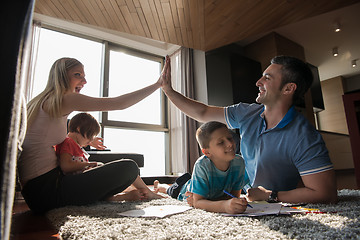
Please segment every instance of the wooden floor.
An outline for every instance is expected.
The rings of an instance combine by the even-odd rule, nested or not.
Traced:
[[[48,219],[43,215],[39,215],[35,214],[30,210],[19,192],[15,196],[12,219],[11,234],[10,240],[54,240],[61,239],[56,229],[52,225]]]
[[[11,235],[10,240],[56,240],[61,238],[56,230],[52,225],[48,219],[43,215],[37,215],[30,211],[27,205],[23,199],[20,193],[17,193],[15,197],[12,220]],[[355,176],[353,171],[338,171],[337,174],[337,181],[338,189],[357,189],[356,183]],[[148,184],[153,181],[151,178]]]

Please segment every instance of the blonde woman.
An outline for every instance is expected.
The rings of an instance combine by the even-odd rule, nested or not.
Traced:
[[[51,209],[67,205],[82,205],[104,200],[123,200],[121,197],[117,198],[121,192],[129,186],[138,178],[139,172],[137,164],[131,160],[120,160],[112,162],[77,175],[64,175],[60,169],[58,160],[53,146],[63,142],[67,134],[67,116],[74,111],[106,111],[126,109],[148,96],[160,87],[169,64],[168,59],[161,75],[155,83],[136,91],[123,95],[115,97],[100,98],[87,96],[79,93],[86,83],[84,67],[78,60],[71,58],[61,58],[56,61],[51,68],[47,85],[43,92],[37,96],[28,103],[28,126],[23,146],[23,151],[18,162],[19,177],[22,187],[22,193],[30,209],[36,212],[44,212]],[[145,199],[160,198],[160,196],[154,193],[141,181],[139,189]],[[97,138],[90,144],[98,148],[103,148],[101,139]]]

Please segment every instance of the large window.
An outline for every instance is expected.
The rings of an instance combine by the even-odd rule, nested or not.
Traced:
[[[103,48],[101,43],[70,35],[61,33],[43,28],[40,30],[38,48],[35,66],[34,80],[32,86],[31,97],[36,96],[45,88],[51,66],[58,59],[64,57],[72,57],[77,59],[84,64],[87,82],[86,86],[81,93],[92,96],[100,96],[101,65]]]
[[[74,57],[83,63],[87,82],[81,93],[91,96],[99,96],[110,97],[125,94],[144,87],[153,83],[158,79],[162,66],[163,61],[161,57],[129,49],[101,40],[88,39],[48,29],[42,28],[39,35],[38,51],[36,61],[34,79],[32,86],[32,98],[41,92],[45,87],[51,65],[58,59],[62,57]],[[140,171],[142,176],[159,175],[165,175],[166,155],[168,148],[166,121],[166,109],[163,100],[164,96],[160,89],[139,103],[125,110],[105,112],[90,112],[101,123],[102,129],[101,136],[104,137],[104,143],[112,152],[133,153],[140,153],[144,155],[145,165]],[[68,117],[73,117],[74,113]]]
[[[116,96],[137,90],[153,83],[159,78],[159,71],[161,67],[158,61],[155,61],[151,59],[147,59],[127,54],[121,51],[121,49],[110,50],[109,73],[109,96]],[[132,107],[121,111],[112,111],[108,113],[109,120],[119,120],[129,122],[147,123],[161,125],[161,93],[159,89],[156,92]],[[151,107],[151,112],[149,112],[149,107]]]

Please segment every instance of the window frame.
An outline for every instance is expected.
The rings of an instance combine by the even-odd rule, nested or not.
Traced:
[[[100,97],[107,97],[108,95],[109,78],[110,56],[110,50],[121,51],[127,54],[159,62],[160,64],[160,71],[164,65],[164,57],[152,53],[139,50],[117,43],[107,40],[77,32],[63,28],[54,26],[41,22],[40,28],[42,28],[77,37],[96,42],[101,43],[103,47],[102,54],[101,68],[100,85],[99,93]],[[117,128],[131,130],[147,131],[164,132],[165,140],[164,138],[165,150],[164,154],[165,158],[165,175],[170,174],[170,170],[171,156],[169,118],[169,107],[167,98],[163,91],[160,91],[161,117],[161,122],[159,125],[155,124],[151,124],[131,122],[108,120],[108,113],[103,111],[98,111],[99,117],[99,123],[101,128],[100,137],[104,137],[104,128]]]
[[[164,62],[163,58],[152,54],[145,53],[141,51],[136,50],[106,41],[104,41],[103,59],[102,86],[103,86],[102,93],[102,97],[108,97],[109,81],[109,71],[110,63],[109,65],[110,57],[110,51],[118,51],[134,56],[139,57],[150,60],[159,62],[161,70],[163,68]],[[161,91],[160,95],[161,113],[161,122],[159,125],[155,124],[138,123],[132,122],[116,121],[108,119],[108,112],[100,112],[101,114],[100,118],[104,126],[111,127],[127,129],[131,129],[151,131],[158,131],[165,132],[169,133],[168,122],[168,114],[166,102],[166,95]]]

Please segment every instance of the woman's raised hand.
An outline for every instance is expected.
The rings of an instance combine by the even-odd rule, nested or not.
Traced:
[[[166,56],[165,65],[161,73],[161,75],[159,79],[159,81],[163,90],[165,90],[169,88],[171,88],[171,70],[170,57],[168,56]]]

